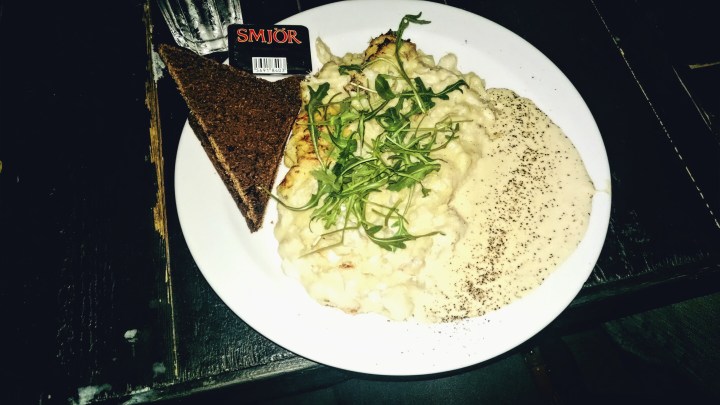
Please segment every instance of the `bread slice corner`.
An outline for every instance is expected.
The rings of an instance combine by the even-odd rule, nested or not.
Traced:
[[[300,86],[303,76],[292,76],[273,82],[256,77],[251,74],[173,45],[161,44],[158,51],[189,109],[189,123],[243,215],[251,232],[261,228],[272,189],[291,128],[301,106],[301,93]]]

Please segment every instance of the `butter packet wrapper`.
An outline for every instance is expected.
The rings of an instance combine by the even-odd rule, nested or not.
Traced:
[[[233,24],[228,27],[229,61],[230,65],[254,74],[265,75],[308,74],[312,69],[309,33],[307,27],[295,25],[269,25],[265,26],[249,24]]]

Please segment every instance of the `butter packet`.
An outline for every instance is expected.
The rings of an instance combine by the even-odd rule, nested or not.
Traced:
[[[309,32],[306,26],[292,25],[271,25],[233,24],[228,27],[228,37],[229,59],[230,65],[254,74],[266,75],[308,74],[312,69]]]

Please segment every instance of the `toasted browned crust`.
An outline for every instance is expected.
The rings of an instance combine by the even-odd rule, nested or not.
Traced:
[[[304,77],[293,76],[274,82],[267,81],[235,68],[172,45],[162,44],[159,48],[159,52],[190,110],[189,122],[245,218],[252,233],[261,228],[269,197],[269,192],[272,188],[292,124],[301,106],[300,83]]]

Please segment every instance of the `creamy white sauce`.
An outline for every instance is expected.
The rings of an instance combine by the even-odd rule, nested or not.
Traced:
[[[536,287],[573,251],[585,233],[594,189],[578,154],[569,139],[530,100],[519,97],[509,90],[485,89],[483,81],[475,74],[462,74],[457,70],[455,57],[449,54],[437,62],[421,53],[404,64],[410,76],[420,75],[425,83],[437,91],[462,77],[470,86],[461,92],[452,92],[448,101],[439,100],[422,124],[431,125],[450,116],[461,123],[459,137],[436,155],[443,161],[441,170],[428,176],[423,183],[432,192],[426,197],[380,193],[372,195],[375,201],[391,205],[398,198],[412,198],[411,209],[406,213],[412,234],[440,231],[444,233],[409,242],[406,248],[392,253],[381,249],[359,232],[347,233],[342,246],[307,255],[324,230],[318,223],[310,223],[310,211],[296,212],[279,207],[279,220],[275,229],[285,272],[299,280],[315,300],[351,313],[366,312],[379,313],[396,320],[412,318],[422,321],[439,322],[482,315],[509,303]],[[341,61],[320,44],[318,53],[328,62],[310,82],[311,87],[326,81],[338,92],[350,79],[337,73],[337,63],[358,63],[359,55],[348,54]],[[309,175],[300,177],[287,197],[290,204],[302,204],[314,192],[315,180]],[[389,67],[377,63],[373,68],[384,74]]]
[[[495,120],[487,126],[488,139],[483,150],[483,154],[456,193],[451,205],[467,221],[467,231],[454,247],[435,260],[428,260],[421,276],[434,291],[422,298],[428,320],[445,320],[479,315],[506,305],[537,287],[575,248],[586,231],[594,190],[580,157],[570,141],[555,124],[529,100],[519,97],[509,90],[490,89],[487,94],[495,113]]]

